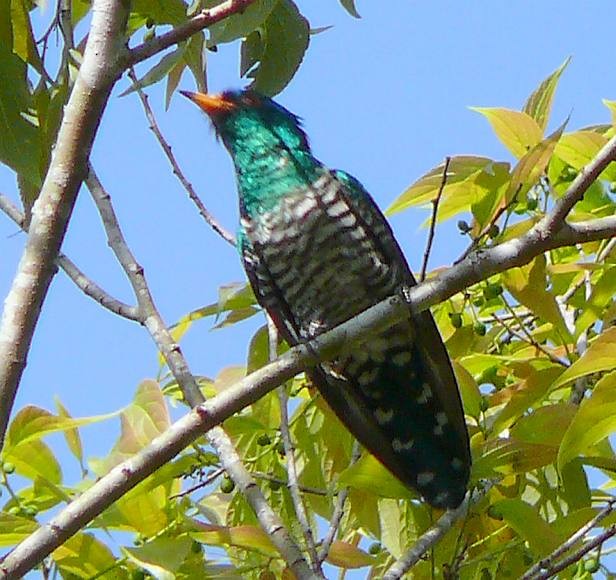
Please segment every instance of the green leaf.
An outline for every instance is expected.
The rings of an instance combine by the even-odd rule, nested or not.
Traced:
[[[544,140],[540,142],[524,155],[522,157],[512,172],[511,180],[504,201],[507,204],[513,200],[516,196],[520,199],[523,198],[531,187],[536,184],[541,176],[545,171],[568,121],[567,119],[557,130]]]
[[[38,529],[38,523],[30,519],[21,517],[4,512],[0,512],[0,546],[7,547],[13,546],[21,542]]]
[[[538,408],[533,412],[521,418],[511,429],[511,437],[519,441],[534,444],[548,445],[558,448],[565,432],[569,426],[577,410],[576,406],[572,404],[560,403],[561,404],[548,405]]]
[[[524,107],[523,111],[535,119],[535,120],[543,132],[547,126],[554,96],[558,83],[563,72],[572,58],[568,57],[553,73],[549,75],[529,97]]]
[[[5,450],[4,449],[2,457],[3,461],[14,463],[17,473],[29,479],[34,480],[39,476],[54,484],[60,484],[62,480],[62,471],[59,463],[50,449],[46,444],[39,440],[30,440]]]
[[[348,13],[355,18],[361,18],[361,17],[356,8],[354,0],[340,0],[341,4]]]
[[[612,120],[612,125],[616,125],[616,101],[608,100],[607,99],[603,99],[603,103],[609,110],[611,114]]]
[[[493,431],[496,435],[500,434],[504,429],[508,428],[530,408],[547,394],[551,386],[556,379],[562,372],[562,368],[555,365],[544,369],[533,369],[530,375],[516,383],[510,399],[504,408],[496,417],[492,427]]]
[[[397,479],[375,458],[371,455],[365,454],[358,461],[343,471],[340,476],[338,483],[338,487],[352,487],[363,490],[369,491],[380,497],[401,498],[409,499],[415,497],[410,490]]]
[[[28,89],[27,72],[27,64],[12,50],[14,39],[11,20],[11,1],[5,0],[0,3],[0,77],[2,81],[0,85],[0,162],[10,167],[34,190],[41,189],[42,177],[39,164],[41,155],[41,149],[39,129],[32,120],[32,97]]]
[[[29,4],[24,0],[11,0],[11,20],[13,39],[13,52],[21,58],[25,62],[29,64],[40,74],[43,72],[43,64],[37,50],[31,26],[29,14]]]
[[[571,336],[563,320],[562,315],[554,296],[548,289],[548,281],[546,271],[546,257],[542,255],[536,258],[529,264],[503,272],[502,281],[509,292],[514,296],[517,301],[526,306],[535,314],[544,320],[553,324],[564,339]]]
[[[522,538],[528,542],[531,548],[536,554],[543,555],[549,553],[559,545],[560,539],[547,522],[540,517],[536,508],[526,503],[519,499],[506,499],[493,504],[490,512],[504,519],[511,528]]]
[[[555,154],[575,169],[580,170],[590,162],[607,142],[609,140],[605,136],[593,131],[582,130],[563,135],[560,140],[555,149]],[[612,162],[608,166],[601,174],[599,178],[611,181],[616,180],[616,163]]]
[[[76,419],[53,415],[52,413],[43,409],[32,405],[28,405],[19,411],[10,424],[7,434],[5,446],[3,452],[6,453],[18,446],[31,441],[40,439],[44,436],[54,432],[71,430],[77,427],[102,421],[118,415],[115,413]]]
[[[272,12],[277,6],[279,0],[258,0],[252,3],[240,13],[234,14],[216,23],[209,27],[209,33],[208,46],[214,46],[218,44],[231,42],[240,38],[248,37],[252,32],[265,25],[266,21]]]
[[[552,386],[553,391],[579,378],[596,372],[613,370],[616,366],[616,326],[602,333],[590,346],[582,356],[559,377]]]
[[[583,400],[576,414],[564,435],[558,454],[558,466],[561,470],[571,461],[582,455],[598,442],[616,432],[616,373],[612,372],[600,380],[594,388],[591,397]]]
[[[173,68],[182,61],[185,48],[181,47],[166,55],[140,79],[119,95],[121,97],[128,95],[140,88],[142,89],[158,82],[168,75]]]
[[[472,375],[458,362],[454,360],[452,362],[463,403],[465,413],[472,417],[479,417],[480,413],[482,397],[476,382]]]
[[[598,279],[592,286],[591,296],[584,302],[582,311],[575,324],[577,337],[596,321],[600,319],[606,308],[611,302],[616,293],[616,265],[606,266],[605,270]]]
[[[116,559],[108,547],[90,534],[78,532],[59,547],[52,553],[52,558],[56,563],[63,577],[92,578],[114,567]],[[113,574],[114,578],[125,578],[120,569],[115,569]]]
[[[300,13],[295,3],[290,0],[279,0],[264,24],[263,41],[263,50],[258,68],[254,72],[253,88],[262,93],[271,96],[277,94],[288,84],[300,65],[309,43],[309,25],[307,21]]]
[[[347,542],[337,540],[332,543],[326,559],[330,563],[341,568],[348,569],[354,569],[372,565],[375,561],[374,557],[370,555],[356,546]]]
[[[77,459],[82,466],[83,462],[83,449],[78,429],[74,428],[75,429],[68,429],[64,431],[64,437],[71,452]],[[67,419],[72,419],[71,415],[58,398],[55,396],[55,402],[59,417]]]
[[[181,0],[132,0],[131,5],[131,17],[136,16],[142,20],[151,19],[156,25],[169,24],[176,25],[181,23],[186,20],[186,4]]]
[[[476,156],[455,156],[450,159],[442,200],[459,195],[465,195],[468,180],[476,180],[482,176],[499,175],[508,170],[509,164],[503,163],[497,163],[488,158]],[[437,195],[443,180],[444,162],[423,176],[403,192],[385,211],[386,215],[392,215],[410,207],[430,203]]]
[[[515,157],[522,158],[530,150],[542,141],[542,129],[530,115],[526,113],[503,108],[494,108],[472,107],[470,109],[483,115],[487,118],[496,134],[500,140]]]
[[[177,577],[175,572],[177,572],[189,553],[193,541],[188,536],[184,535],[178,537],[168,538],[160,537],[148,542],[144,545],[140,547],[130,548],[123,547],[122,551],[127,557],[131,561],[140,568],[145,570],[158,580],[175,580]]]
[[[231,527],[215,525],[194,521],[200,531],[191,533],[191,536],[203,543],[214,545],[228,545],[250,549],[259,551],[272,556],[277,556],[278,552],[268,535],[259,527],[250,525],[238,526]]]

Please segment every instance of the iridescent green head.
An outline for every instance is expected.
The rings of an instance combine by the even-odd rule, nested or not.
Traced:
[[[305,134],[297,117],[271,99],[250,90],[238,91],[227,91],[217,95],[181,92],[208,114],[217,133],[232,157],[235,165],[242,211],[251,216],[270,210],[283,197],[311,184],[323,170],[322,165],[313,157]]]

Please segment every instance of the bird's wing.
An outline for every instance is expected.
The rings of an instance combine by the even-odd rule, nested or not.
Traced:
[[[468,447],[468,437],[464,414],[455,377],[449,357],[431,313],[427,310],[422,312],[412,314],[413,328],[415,335],[415,345],[426,363],[426,369],[430,376],[430,381],[449,419],[453,423],[461,442],[465,442],[463,459],[470,464],[470,451]],[[338,170],[333,172],[336,178],[344,184],[349,200],[349,205],[356,207],[358,214],[379,241],[381,250],[389,263],[399,265],[403,270],[402,277],[408,286],[416,286],[416,281],[386,219],[370,195],[359,181],[345,172]]]
[[[392,452],[390,440],[375,419],[373,413],[368,410],[368,402],[363,394],[353,383],[339,376],[326,364],[311,368],[306,373],[319,390],[333,411],[360,442],[365,447],[375,455],[404,482],[414,485],[404,474],[404,469],[399,466],[400,457]],[[278,329],[282,337],[291,345],[296,345],[304,340],[300,333],[299,326],[290,307],[286,302],[283,295],[256,249],[245,236],[240,235],[237,240],[247,275],[258,301],[266,310]]]

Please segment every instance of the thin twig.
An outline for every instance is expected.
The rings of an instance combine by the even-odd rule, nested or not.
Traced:
[[[535,580],[546,580],[554,576],[559,572],[567,568],[578,561],[589,552],[594,549],[601,546],[605,542],[616,534],[616,524],[612,524],[601,533],[592,539],[578,550],[554,565],[549,570],[532,577]]]
[[[601,521],[613,512],[614,508],[615,499],[609,501],[607,506],[604,508],[594,517],[576,531],[564,542],[560,545],[550,554],[536,563],[522,576],[520,580],[529,580],[542,572],[542,570],[550,570],[556,560],[568,551],[588,533]]]
[[[558,232],[563,226],[566,218],[576,203],[581,199],[588,188],[599,176],[606,167],[612,162],[616,161],[616,135],[607,142],[595,156],[592,161],[582,168],[571,184],[561,198],[557,200],[552,211],[547,214],[538,224],[539,229],[547,236],[552,236]]]
[[[171,147],[163,136],[153,111],[149,104],[148,97],[139,85],[138,81],[133,69],[131,68],[128,73],[129,78],[130,78],[141,101],[150,129],[154,134],[172,167],[174,173],[197,208],[200,214],[207,224],[227,242],[232,245],[235,245],[235,239],[233,235],[225,229],[207,209],[182,171],[172,151]]]
[[[142,324],[146,327],[157,346],[179,386],[187,402],[193,407],[201,405],[205,401],[194,376],[191,372],[178,344],[174,340],[156,307],[141,266],[137,262],[125,241],[108,195],[91,167],[86,182],[102,219],[108,238],[108,242],[130,281],[137,298]],[[206,437],[219,456],[222,466],[252,508],[262,528],[270,537],[293,572],[300,578],[314,578],[303,556],[279,517],[267,502],[261,491],[243,464],[231,440],[223,428],[218,426],[211,429],[206,433]]]
[[[383,577],[383,580],[396,580],[400,578],[426,554],[453,526],[460,519],[466,516],[471,506],[475,504],[487,494],[495,482],[489,481],[481,488],[469,493],[458,507],[452,510],[447,510],[432,527],[419,537],[412,547],[387,570]]]
[[[344,514],[345,506],[349,493],[349,488],[345,487],[339,493],[330,522],[328,530],[321,544],[319,552],[319,558],[322,563],[327,557],[332,544],[335,539],[337,533]],[[354,443],[349,467],[356,463],[361,456],[361,447],[356,440]]]
[[[211,473],[205,478],[198,483],[176,494],[169,496],[170,500],[174,499],[178,499],[189,495],[200,489],[204,488],[210,484],[223,474],[226,471],[222,468],[218,468]]]
[[[448,171],[451,160],[451,157],[447,156],[445,160],[442,175],[440,186],[436,196],[432,201],[432,213],[427,241],[425,250],[419,280],[424,281],[434,238],[437,219],[437,213],[440,202],[447,180]]]
[[[64,111],[50,165],[39,194],[33,206],[27,241],[9,292],[4,302],[4,308],[0,322],[0,448],[2,447],[10,415],[25,366],[34,333],[51,281],[57,270],[55,264],[83,178],[87,170],[87,162],[103,111],[118,74],[117,65],[118,53],[122,50],[129,8],[128,4],[120,0],[94,0],[92,12],[92,22],[83,60],[73,89]]]
[[[124,62],[126,69],[174,45],[187,39],[196,33],[227,17],[244,10],[256,0],[227,0],[209,9],[204,9],[200,13],[168,32],[152,39],[128,51]]]
[[[99,286],[93,280],[88,277],[64,254],[60,253],[56,259],[56,263],[84,294],[94,300],[106,309],[113,313],[130,320],[136,321],[139,319],[137,308],[129,305],[113,297]],[[19,210],[6,196],[0,193],[0,211],[2,211],[18,225],[22,230],[27,231],[24,215]]]
[[[334,356],[343,345],[349,345],[392,325],[409,316],[409,308],[414,312],[420,312],[495,274],[517,266],[522,266],[538,255],[548,250],[577,243],[609,239],[616,236],[616,216],[565,225],[555,237],[545,237],[536,226],[519,238],[510,240],[471,256],[434,278],[406,290],[404,296],[398,295],[385,299],[346,322],[303,344],[293,347],[275,361],[256,371],[190,413],[144,449],[101,479],[57,515],[52,521],[38,529],[11,552],[0,567],[0,573],[19,577],[39,563],[56,548],[120,497],[195,440],[208,428],[255,401],[274,388],[303,370]],[[593,167],[605,163],[605,159],[590,162]],[[222,408],[226,410],[215,415],[214,410]]]
[[[284,383],[277,390],[280,407],[280,428],[285,454],[288,479],[288,486],[297,519],[303,534],[313,572],[320,578],[324,578],[320,562],[317,554],[312,530],[300,490],[297,466],[295,459],[295,450],[289,427],[288,404],[288,396]],[[269,358],[271,362],[277,359],[278,331],[271,317],[267,315],[267,324],[269,344]]]

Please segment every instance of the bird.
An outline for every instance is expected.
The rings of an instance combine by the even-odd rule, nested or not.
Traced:
[[[417,283],[384,215],[359,181],[342,170],[329,169],[314,156],[300,118],[269,97],[248,88],[215,94],[180,91],[210,117],[214,130],[232,158],[236,173],[240,220],[237,243],[243,264],[257,301],[270,316],[282,337],[291,345],[301,344],[348,320],[373,305]],[[344,349],[336,358],[306,371],[309,380],[353,436],[407,487],[416,491],[431,506],[443,509],[456,508],[467,493],[471,464],[468,433],[457,383],[446,349],[430,311],[415,313],[409,308],[409,317]]]

